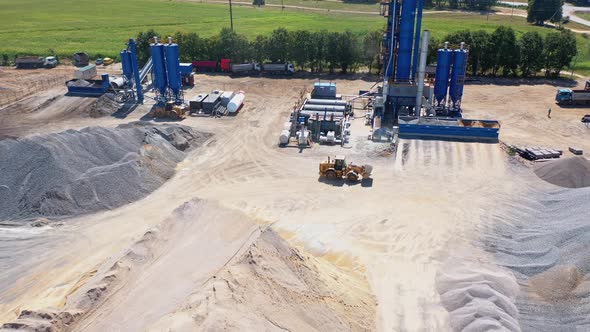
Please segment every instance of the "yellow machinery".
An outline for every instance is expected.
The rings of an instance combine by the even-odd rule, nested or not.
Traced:
[[[182,104],[178,105],[172,101],[168,101],[163,107],[156,104],[148,115],[157,118],[161,118],[180,119],[184,119],[188,109],[186,105]]]
[[[324,177],[329,180],[333,180],[346,178],[348,181],[353,182],[358,181],[362,176],[362,179],[366,179],[370,177],[372,170],[372,165],[366,165],[360,166],[352,164],[347,164],[346,160],[344,156],[337,156],[332,159],[329,156],[327,161],[320,163],[319,170],[320,177]]]

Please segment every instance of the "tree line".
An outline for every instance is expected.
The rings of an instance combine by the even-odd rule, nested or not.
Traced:
[[[269,36],[259,35],[250,40],[243,35],[224,28],[212,37],[201,37],[195,33],[177,32],[171,36],[181,49],[180,54],[181,62],[190,62],[196,60],[211,60],[218,61],[223,58],[229,58],[236,63],[253,61],[260,63],[270,62],[281,63],[292,62],[297,68],[314,72],[354,72],[362,68],[381,73],[381,45],[383,37],[383,31],[375,31],[362,34],[356,34],[349,31],[339,32],[318,31],[314,32],[303,30],[289,31],[283,28],[277,28]],[[443,39],[431,39],[428,55],[428,64],[436,63],[437,50],[447,41],[456,48],[463,41],[469,49],[468,71],[471,75],[508,76],[520,76],[527,77],[543,71],[546,76],[558,76],[563,69],[569,65],[577,53],[576,37],[570,30],[551,32],[542,37],[538,32],[528,32],[517,38],[515,31],[509,27],[501,26],[491,33],[484,31],[461,31],[449,34]],[[149,43],[153,36],[162,36],[152,29],[138,34],[138,56],[141,64],[149,59]]]
[[[195,33],[177,32],[171,36],[180,47],[180,62],[188,62],[196,60],[213,60],[218,61],[223,58],[228,58],[236,63],[252,61],[262,63],[267,62],[282,63],[291,62],[301,69],[309,69],[313,72],[335,71],[339,70],[344,73],[357,71],[360,66],[367,67],[371,70],[380,63],[379,58],[382,32],[376,31],[365,34],[357,34],[350,31],[338,32],[319,31],[313,32],[304,30],[290,31],[283,28],[276,28],[269,36],[259,35],[253,39],[249,40],[243,35],[224,28],[216,35],[209,37],[201,37]],[[138,56],[140,63],[145,63],[149,57],[149,47],[150,39],[154,36],[161,36],[155,30],[151,29],[138,34]]]
[[[577,46],[575,34],[569,30],[563,30],[546,34],[544,38],[537,32],[527,32],[518,39],[513,28],[500,26],[492,34],[484,31],[461,31],[448,35],[444,40],[456,45],[461,42],[465,42],[469,49],[468,70],[473,76],[480,75],[488,75],[519,76],[528,77],[543,71],[546,76],[557,77],[565,67],[569,67],[577,52]]]

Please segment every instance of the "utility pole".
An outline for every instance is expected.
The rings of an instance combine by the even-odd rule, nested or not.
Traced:
[[[233,19],[232,6],[232,2],[233,1],[229,0],[229,4],[230,20],[230,28],[233,33],[234,28],[233,30]]]

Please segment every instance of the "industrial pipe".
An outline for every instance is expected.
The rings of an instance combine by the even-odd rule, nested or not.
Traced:
[[[412,69],[412,78],[415,82],[417,78],[416,76],[419,58],[418,57],[420,41],[420,35],[422,19],[423,14],[424,0],[417,0],[417,13],[415,33],[414,49]]]
[[[144,97],[142,89],[142,86],[139,74],[139,69],[137,55],[137,48],[135,40],[132,37],[129,41],[128,45],[130,53],[131,63],[133,71],[135,88],[136,90],[136,94],[138,103],[143,104]]]
[[[321,99],[310,99],[306,100],[306,105],[327,105],[342,106],[346,106],[347,102],[346,100],[339,100]]]
[[[429,38],[429,30],[424,30],[422,37],[422,43],[420,51],[420,61],[418,71],[418,81],[416,82],[417,86],[416,104],[415,108],[416,114],[419,118],[420,116],[422,104],[424,85],[425,73],[427,58]]]

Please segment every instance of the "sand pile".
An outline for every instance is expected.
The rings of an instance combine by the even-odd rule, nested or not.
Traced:
[[[71,130],[54,134],[33,136],[0,142],[0,220],[19,219],[43,216],[69,216],[115,208],[142,198],[160,186],[175,173],[175,165],[185,157],[187,149],[198,145],[208,138],[208,134],[199,133],[185,126],[148,126],[141,123],[132,123],[115,128],[89,127],[79,131]]]
[[[580,269],[573,265],[568,264],[563,266],[556,266],[529,279],[532,289],[543,298],[548,301],[560,301],[575,298],[574,291],[581,283],[584,277]]]
[[[570,188],[580,188],[590,186],[590,161],[582,156],[575,157],[548,162],[542,163],[536,166],[534,170],[535,174],[544,180],[558,186]]]
[[[292,248],[274,231],[262,227],[242,212],[225,208],[216,202],[194,199],[177,208],[169,218],[147,232],[120,255],[114,255],[90,274],[80,270],[80,278],[73,278],[71,284],[59,284],[60,289],[70,289],[61,311],[46,315],[47,310],[34,311],[23,310],[18,319],[4,326],[27,331],[37,326],[48,326],[53,331],[203,331],[218,330],[241,331],[265,331],[285,329],[292,331],[363,331],[374,330],[375,310],[376,304],[364,279],[344,273],[333,265],[322,260],[307,256]],[[68,318],[66,327],[59,317]],[[38,316],[37,320],[31,321],[31,316]]]
[[[290,331],[367,331],[374,330],[375,308],[375,300],[359,286],[358,280],[342,273],[335,268],[313,258],[304,256],[290,246],[276,233],[270,229],[262,233],[259,239],[239,258],[212,278],[197,292],[191,296],[184,308],[165,317],[149,331],[175,331],[208,331],[213,330],[258,331],[285,330]]]
[[[93,103],[89,111],[90,117],[96,118],[111,115],[119,110],[122,105],[118,103],[114,100],[114,95],[110,94],[105,94],[98,98],[95,103]]]

